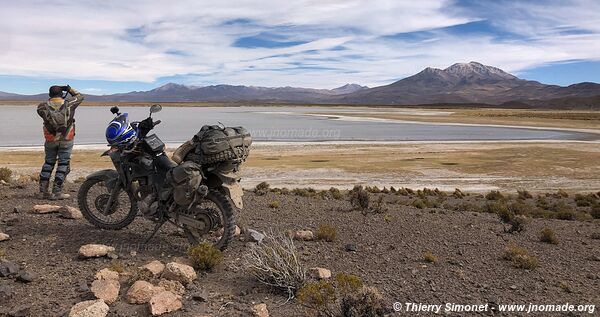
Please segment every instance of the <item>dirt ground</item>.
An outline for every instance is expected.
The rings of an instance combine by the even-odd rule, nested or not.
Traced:
[[[297,242],[301,261],[307,267],[326,267],[334,273],[347,272],[361,277],[365,284],[376,287],[383,295],[390,310],[393,302],[481,304],[491,303],[504,304],[600,304],[600,220],[568,221],[553,219],[531,219],[522,233],[508,233],[496,214],[467,210],[480,208],[490,202],[484,196],[475,194],[460,198],[449,196],[428,198],[435,206],[420,208],[412,207],[418,195],[370,194],[372,202],[383,198],[380,212],[363,213],[352,209],[346,195],[340,200],[320,196],[308,197],[270,192],[262,196],[245,191],[245,209],[238,213],[238,223],[243,228],[279,231],[305,229],[316,230],[320,224],[329,224],[337,230],[337,239],[332,242],[317,241]],[[33,198],[35,183],[20,187],[0,185],[0,230],[10,235],[11,239],[0,243],[5,258],[39,274],[39,280],[25,284],[10,278],[0,278],[0,316],[22,305],[30,305],[30,316],[65,316],[72,305],[91,296],[85,289],[99,269],[122,263],[127,271],[156,259],[167,262],[178,256],[184,256],[188,245],[172,226],[164,226],[160,233],[146,246],[140,245],[153,227],[150,222],[140,217],[126,229],[114,232],[99,230],[83,220],[62,219],[56,214],[39,215],[30,213],[33,204],[44,203]],[[205,289],[209,295],[208,301],[202,302],[192,299],[190,290],[183,296],[183,309],[165,316],[249,316],[249,307],[256,303],[267,303],[271,316],[314,316],[313,312],[281,293],[261,285],[243,272],[229,269],[247,251],[246,242],[236,241],[225,253],[224,263],[215,272],[202,274],[190,289]],[[530,254],[539,260],[539,267],[530,270],[516,268],[502,257],[505,248],[513,242],[527,249]],[[116,246],[119,257],[116,261],[105,258],[82,260],[77,258],[77,248],[86,243],[99,243]],[[109,316],[148,316],[147,306],[129,305],[122,299],[129,285],[123,281],[119,301],[111,306]],[[589,216],[590,206],[576,207],[572,192],[567,198],[557,195],[544,196],[550,205],[561,203],[569,206],[573,212]],[[543,228],[551,228],[560,242],[556,245],[540,242],[539,235]],[[541,313],[536,316],[589,316],[589,313],[557,314]],[[428,251],[437,257],[437,263],[425,262],[423,254]],[[532,209],[537,203],[537,197],[524,200]],[[78,184],[68,184],[68,191],[75,195]],[[346,252],[346,244],[354,244],[356,252]],[[72,199],[60,203],[76,206],[76,202]],[[449,313],[448,316],[469,316],[464,313]],[[269,207],[274,200],[279,202],[279,208]],[[525,314],[503,314],[503,316],[516,316]],[[418,314],[397,313],[406,316]]]

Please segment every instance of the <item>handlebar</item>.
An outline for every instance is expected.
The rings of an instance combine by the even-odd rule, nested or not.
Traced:
[[[161,120],[158,120],[153,122],[153,126],[155,127],[161,123]]]

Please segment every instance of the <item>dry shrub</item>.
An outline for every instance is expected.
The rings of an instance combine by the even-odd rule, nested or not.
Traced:
[[[561,281],[558,283],[558,287],[562,289],[564,291],[568,293],[572,293],[573,291],[569,284],[565,281]]]
[[[266,195],[269,190],[270,186],[268,183],[263,181],[255,186],[254,193],[257,195],[261,196]]]
[[[344,197],[343,196],[339,189],[332,187],[329,190],[329,192],[332,198],[336,200],[340,200]]]
[[[327,224],[322,224],[317,228],[316,235],[317,239],[329,242],[334,242],[337,236],[337,232],[336,229],[332,226]]]
[[[370,200],[370,196],[368,192],[362,186],[358,185],[356,185],[349,193],[350,198],[350,202],[351,204],[354,209],[363,210],[367,210],[369,207]]]
[[[2,248],[0,248],[0,258],[3,258],[6,254],[5,250]]]
[[[381,193],[381,189],[380,189],[376,186],[375,185],[371,187],[370,186],[366,186],[365,189],[367,192],[374,193]]]
[[[513,243],[511,243],[506,247],[504,252],[503,259],[507,260],[512,262],[513,266],[517,268],[528,269],[533,269],[537,267],[539,263],[536,257],[529,254],[527,250]]]
[[[211,243],[204,241],[195,246],[188,249],[188,256],[193,263],[196,268],[202,271],[212,271],[215,267],[221,263],[223,259],[223,255],[221,251],[213,246]]]
[[[600,205],[594,205],[591,210],[590,213],[591,216],[595,219],[600,219]]]
[[[425,262],[432,263],[437,263],[438,259],[431,251],[427,251],[423,253],[423,259]]]
[[[580,194],[576,194],[574,198],[575,202],[578,207],[585,207],[594,206],[598,204],[598,199],[595,194],[586,194],[588,195]]]
[[[308,187],[310,188],[296,188],[292,190],[292,194],[303,197],[313,197],[317,195],[318,194],[316,190],[312,188]]]
[[[455,198],[460,199],[465,197],[466,196],[459,188],[455,188],[455,190],[452,195]]]
[[[548,210],[550,207],[550,206],[546,198],[547,197],[542,196],[538,196],[538,198],[536,202],[536,206],[544,210]]]
[[[311,282],[299,289],[296,295],[297,299],[303,304],[310,308],[333,315],[329,310],[329,305],[336,301],[336,293],[334,285],[329,281],[325,280],[321,280],[316,282]]]
[[[423,209],[428,207],[429,205],[429,203],[427,199],[426,198],[424,199],[418,198],[414,200],[413,200],[411,204],[414,207],[418,209]]]
[[[0,170],[0,180],[7,182],[7,183],[11,181],[11,179],[13,172],[10,168],[5,167],[1,167]]]
[[[518,197],[516,198],[520,200],[524,200],[533,198],[533,196],[529,191],[525,190],[517,190]]]
[[[269,203],[269,207],[275,209],[279,208],[280,206],[280,202],[278,201],[273,201]]]
[[[383,196],[379,196],[379,198],[375,202],[370,210],[371,212],[376,213],[383,213],[387,211],[387,206],[384,201],[384,197]],[[364,210],[362,211],[366,211],[368,210]]]
[[[363,287],[357,292],[350,293],[344,296],[341,301],[341,316],[346,317],[377,317],[384,316],[387,312],[383,298],[380,292],[375,287]]]
[[[363,286],[363,282],[358,276],[351,274],[340,272],[334,278],[337,288],[342,294],[347,294],[355,292],[359,290]]]
[[[485,198],[488,200],[501,200],[505,199],[504,195],[498,191],[497,190],[493,190],[486,194]]]
[[[544,228],[540,233],[540,241],[543,242],[551,244],[558,244],[558,240],[553,230],[549,228]]]
[[[286,292],[290,298],[306,283],[306,270],[300,262],[298,253],[293,241],[292,237],[284,234],[276,234],[271,230],[265,237],[261,244],[252,244],[248,252],[242,258],[240,262],[240,267],[247,271],[261,283],[280,289]]]

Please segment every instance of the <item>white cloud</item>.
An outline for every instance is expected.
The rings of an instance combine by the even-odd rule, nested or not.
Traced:
[[[152,82],[161,77],[184,75],[189,84],[220,83],[273,86],[335,87],[347,82],[376,85],[409,75],[428,66],[445,67],[455,62],[474,60],[513,71],[550,62],[574,59],[600,60],[599,4],[594,1],[578,1],[553,5],[515,4],[490,5],[488,12],[454,7],[450,1],[341,0],[259,1],[244,0],[222,1],[33,1],[25,0],[4,5],[0,15],[0,27],[3,31],[3,48],[0,52],[0,75]],[[531,40],[499,41],[489,36],[461,36],[441,33],[434,38],[419,42],[385,39],[385,35],[443,28],[481,19],[492,19],[495,25],[525,36]],[[239,38],[258,35],[261,31],[284,35],[287,41],[308,42],[297,46],[274,48],[240,48],[233,45]],[[587,35],[560,31],[586,29]],[[226,23],[242,19],[250,23]],[[347,50],[332,50],[343,45]]]

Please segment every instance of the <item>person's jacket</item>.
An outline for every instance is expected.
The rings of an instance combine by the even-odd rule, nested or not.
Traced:
[[[46,102],[40,103],[37,108],[37,113],[44,120],[43,129],[43,133],[46,141],[52,142],[55,141],[69,141],[74,139],[75,133],[75,118],[74,120],[75,109],[81,104],[84,99],[84,96],[73,88],[68,92],[74,97],[66,101],[62,98],[51,98]],[[58,109],[61,107],[70,107],[70,113],[68,121],[68,126],[66,131],[54,131],[50,120],[47,116],[47,111],[45,111],[46,105]]]

